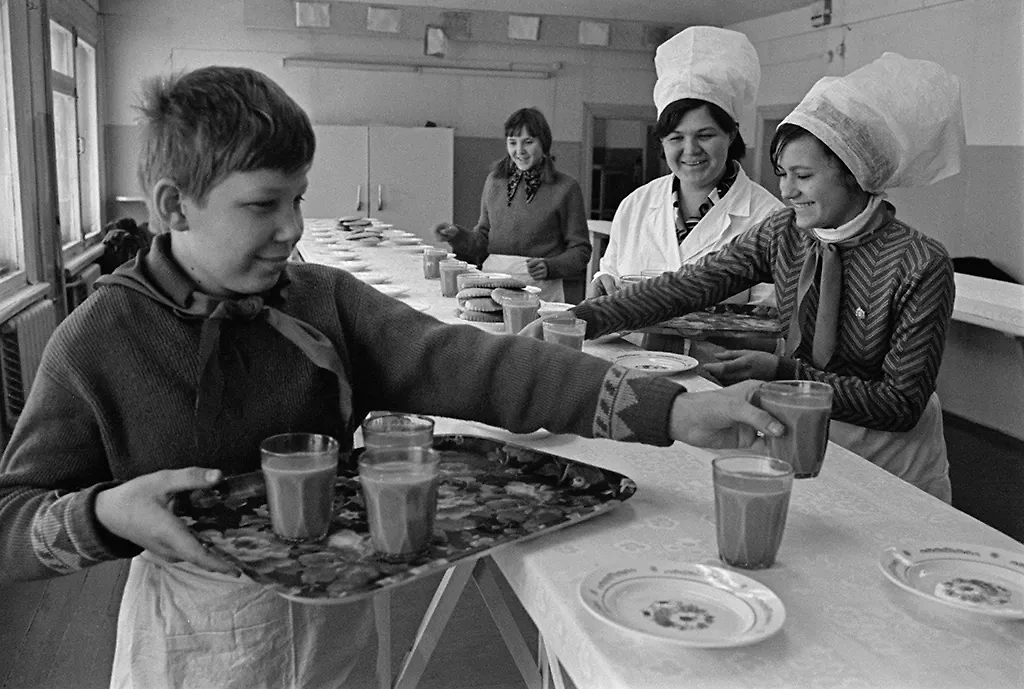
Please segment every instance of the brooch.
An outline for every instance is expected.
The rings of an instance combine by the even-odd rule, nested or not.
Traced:
[[[857,318],[862,320],[865,318],[866,314],[863,308],[859,307],[855,310],[855,314]]]

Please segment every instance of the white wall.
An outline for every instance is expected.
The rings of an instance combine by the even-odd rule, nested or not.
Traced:
[[[810,7],[732,26],[750,36],[761,58],[763,73],[758,105],[795,104],[815,81],[825,75],[843,75],[889,51],[938,62],[960,78],[968,146],[960,175],[923,190],[894,190],[889,194],[903,220],[943,242],[952,256],[985,256],[1024,283],[1024,28],[1024,3],[1018,0],[834,0],[832,27],[817,29],[810,27]],[[972,325],[952,324],[939,381],[939,394],[947,411],[1024,439],[1024,357],[1020,341]]]

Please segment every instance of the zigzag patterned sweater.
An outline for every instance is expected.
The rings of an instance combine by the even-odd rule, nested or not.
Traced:
[[[553,432],[667,445],[671,404],[685,388],[668,381],[637,374],[598,358],[527,338],[496,336],[467,325],[447,325],[375,290],[346,272],[313,264],[292,264],[287,269],[291,281],[281,310],[316,327],[335,343],[353,391],[351,407],[341,408],[335,375],[318,368],[261,317],[248,321],[227,321],[222,325],[220,354],[225,386],[214,437],[199,437],[194,411],[200,368],[201,319],[184,320],[156,300],[119,286],[102,287],[68,317],[49,341],[27,403],[0,462],[0,582],[52,577],[115,558],[135,556],[141,549],[107,532],[96,520],[93,507],[98,491],[142,474],[192,466],[219,467],[226,475],[258,470],[260,439],[281,432],[304,431],[334,435],[346,450],[352,447],[352,431],[370,409],[388,409],[474,420],[524,433],[544,427]],[[177,268],[178,280],[156,286],[178,304],[186,304],[195,286]],[[170,254],[159,236],[151,253]]]
[[[909,431],[917,422],[935,386],[955,294],[953,265],[943,245],[895,219],[894,207],[885,202],[886,221],[867,242],[842,251],[843,280],[836,351],[824,371],[810,365],[818,297],[817,285],[812,286],[800,317],[802,341],[793,358],[782,358],[775,379],[806,379],[827,382],[834,387],[832,418],[872,429],[891,431]],[[793,209],[782,209],[737,238],[725,248],[677,271],[626,289],[611,296],[586,301],[573,310],[588,323],[588,338],[620,330],[642,328],[716,303],[759,282],[773,282],[780,316],[787,328],[795,307],[799,277],[805,257],[815,240],[795,226]]]

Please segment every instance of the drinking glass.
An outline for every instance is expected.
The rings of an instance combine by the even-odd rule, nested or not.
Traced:
[[[437,505],[437,494],[439,453],[428,448],[407,446],[365,450],[358,461],[360,480],[365,503],[371,544],[380,558],[390,562],[407,562],[422,556],[428,548],[432,537]]]
[[[447,297],[454,297],[459,290],[457,280],[458,275],[469,271],[469,265],[467,262],[458,260],[453,258],[444,259],[439,262],[439,275],[441,283],[441,295]]]
[[[423,251],[423,270],[425,279],[440,279],[439,264],[440,261],[447,258],[454,258],[454,254],[452,254],[443,249],[428,247]]]
[[[434,420],[428,417],[412,414],[387,412],[370,414],[361,425],[364,446],[368,449],[378,449],[402,447],[417,447],[430,448],[433,442]]]
[[[541,301],[537,295],[529,292],[507,294],[501,298],[501,303],[506,333],[515,335],[533,321],[537,319]]]
[[[788,463],[771,457],[748,453],[736,453],[721,455],[712,461],[717,541],[720,559],[729,565],[746,569],[764,569],[773,565],[783,536],[792,487],[793,469]]]
[[[821,382],[801,380],[769,381],[758,389],[758,405],[786,425],[786,434],[768,437],[769,455],[785,461],[793,465],[795,478],[817,477],[821,469],[827,447],[833,391],[831,386]]]
[[[543,337],[545,341],[563,345],[582,351],[586,330],[587,323],[585,320],[569,316],[553,316],[542,322]]]
[[[274,532],[287,542],[316,542],[325,539],[331,523],[335,479],[337,473],[339,442],[330,436],[308,433],[286,433],[266,438],[260,445],[262,471],[266,484],[268,507]]]

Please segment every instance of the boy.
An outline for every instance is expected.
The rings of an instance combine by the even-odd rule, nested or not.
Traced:
[[[333,435],[348,450],[354,429],[370,409],[388,409],[464,418],[525,432],[539,429],[659,444],[679,440],[715,446],[750,444],[756,431],[781,433],[779,423],[747,402],[755,386],[693,396],[663,379],[638,376],[570,349],[441,323],[332,268],[286,261],[302,233],[301,201],[316,142],[307,115],[278,85],[251,69],[210,67],[150,83],[142,101],[145,135],[139,175],[158,237],[133,261],[102,280],[102,289],[65,319],[49,343],[28,401],[0,465],[0,581],[60,576],[109,559],[134,557],[120,610],[112,686],[308,687],[341,685],[371,633],[366,603],[324,607],[296,605],[233,573],[231,566],[203,549],[166,506],[174,492],[211,486],[224,475],[258,469],[260,440],[277,432],[304,431]]]

